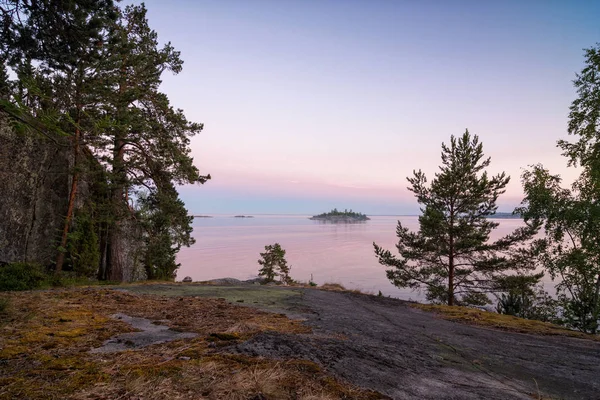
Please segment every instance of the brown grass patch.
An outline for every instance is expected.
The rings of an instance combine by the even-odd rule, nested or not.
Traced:
[[[320,286],[319,288],[323,290],[336,291],[348,291],[342,284],[338,283],[329,283],[329,282]]]
[[[348,289],[341,284],[339,283],[331,283],[329,282],[317,287],[317,289],[331,291],[335,291],[353,293],[358,294],[373,295],[373,293],[365,292],[359,289]]]
[[[534,320],[530,320],[508,315],[479,310],[474,308],[457,306],[437,305],[413,303],[411,306],[426,311],[435,313],[448,320],[466,323],[481,326],[516,332],[543,335],[551,335],[566,336],[600,341],[600,336],[596,335],[591,335],[569,329],[550,323]]]
[[[189,399],[337,399],[341,398],[356,399],[383,398],[377,394],[357,389],[330,377],[315,364],[305,361],[293,360],[281,361],[224,354],[215,349],[245,340],[258,333],[270,330],[293,334],[305,334],[311,332],[307,327],[280,314],[272,314],[230,304],[222,300],[206,298],[172,298],[137,294],[105,289],[76,289],[42,292],[25,292],[2,295],[10,300],[10,306],[0,321],[0,399]],[[199,333],[196,338],[149,346],[140,350],[107,354],[87,352],[92,348],[100,346],[104,340],[121,333],[131,331],[130,326],[109,316],[117,312],[158,321],[177,330]]]

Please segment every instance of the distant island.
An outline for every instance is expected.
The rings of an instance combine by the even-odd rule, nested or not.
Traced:
[[[252,216],[241,215],[238,215],[234,216],[234,218],[255,218]]]
[[[338,223],[344,223],[363,222],[371,219],[364,214],[355,212],[351,210],[338,211],[335,207],[333,210],[327,213],[324,213],[310,217],[309,219],[313,220],[329,222]]]
[[[213,216],[201,215],[193,215],[194,218],[213,218]]]
[[[518,214],[514,214],[510,212],[495,212],[497,213],[488,216],[487,218],[494,219],[523,219],[522,215]]]

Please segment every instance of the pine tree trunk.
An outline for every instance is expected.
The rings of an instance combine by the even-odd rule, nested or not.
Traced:
[[[593,309],[592,316],[596,322],[598,321],[599,311],[599,307],[598,303],[600,294],[600,275],[599,275],[596,281],[593,302]],[[591,333],[594,334],[598,333],[597,332],[598,326],[596,323]]]
[[[449,249],[449,253],[448,274],[448,305],[453,307],[454,303],[454,255],[454,237],[453,233],[454,217],[454,207],[451,203],[450,210]]]
[[[125,136],[119,126],[114,133],[112,161],[112,183],[110,199],[112,216],[113,221],[109,226],[109,230],[107,240],[107,275],[110,280],[119,281],[123,280],[124,263],[122,251],[122,237],[121,220],[123,217],[123,208],[124,194],[126,182],[126,175],[124,163],[124,149],[125,143],[123,139]],[[127,71],[125,66],[127,59],[125,56],[122,61],[123,63],[120,69],[120,80],[119,85],[116,116],[118,121],[122,123],[126,120],[126,111],[127,105],[123,103],[122,97],[127,87]]]
[[[56,262],[55,273],[58,274],[62,271],[65,255],[65,249],[67,244],[68,234],[73,214],[76,199],[79,177],[79,172],[77,171],[79,150],[80,131],[78,127],[75,132],[74,143],[74,169],[67,210],[60,243],[60,247]]]
[[[111,208],[114,220],[109,229],[107,262],[108,278],[114,281],[123,281],[124,264],[122,244],[123,242],[121,220],[123,218],[124,202],[125,181],[123,156],[124,152],[123,141],[119,138],[114,140],[113,163],[113,181],[111,197]]]
[[[109,267],[108,279],[112,281],[123,281],[123,269],[124,265],[122,244],[121,229],[120,222],[116,221],[111,230],[109,237],[108,253],[107,256]]]
[[[101,227],[99,235],[100,239],[100,260],[98,274],[98,280],[108,280],[108,235],[109,229],[106,223],[104,222],[100,225]]]
[[[451,252],[449,256],[449,265],[448,286],[448,305],[453,307],[454,303],[454,254]],[[450,240],[452,244],[452,237]]]

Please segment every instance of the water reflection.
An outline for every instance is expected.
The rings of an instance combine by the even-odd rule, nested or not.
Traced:
[[[287,252],[287,258],[292,267],[291,274],[294,279],[308,281],[312,275],[316,283],[337,282],[346,286],[376,293],[380,291],[385,295],[407,299],[422,299],[424,295],[404,289],[399,289],[390,284],[385,275],[385,267],[379,265],[373,250],[373,242],[394,252],[397,239],[395,235],[398,220],[410,229],[418,229],[418,218],[414,216],[401,216],[371,217],[371,220],[354,223],[329,223],[322,221],[309,220],[309,216],[256,216],[252,218],[234,218],[227,216],[195,219],[193,235],[197,241],[193,247],[182,249],[177,260],[182,265],[178,273],[179,279],[189,275],[195,280],[204,280],[228,277],[247,279],[257,276],[259,253],[264,250],[264,246],[278,242]],[[492,240],[505,235],[522,224],[522,220],[500,220],[500,225],[493,235]]]

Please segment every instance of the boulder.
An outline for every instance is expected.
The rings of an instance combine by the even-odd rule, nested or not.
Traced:
[[[192,278],[188,276],[184,277],[186,278],[183,278],[182,282],[186,283],[190,283],[192,282]]]
[[[219,279],[215,279],[207,281],[206,283],[214,285],[239,285],[243,282],[235,278],[221,278]]]

